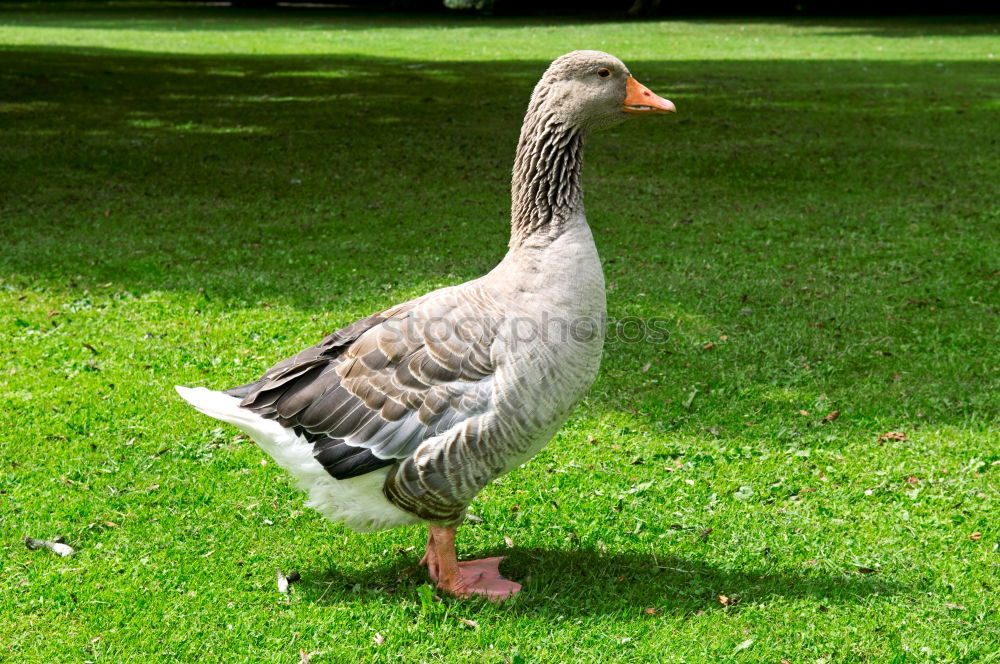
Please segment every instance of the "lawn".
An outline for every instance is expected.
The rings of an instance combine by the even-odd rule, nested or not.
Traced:
[[[1000,19],[604,21],[590,18],[506,19],[369,15],[329,10],[252,12],[189,5],[103,6],[0,5],[0,660],[29,664],[77,662],[443,662],[524,664],[559,662],[1000,662],[1000,350]],[[417,562],[426,536],[420,527],[358,536],[308,510],[286,476],[245,438],[192,410],[175,396],[173,384],[231,387],[361,315],[490,270],[507,247],[510,164],[528,94],[549,60],[573,48],[601,48],[620,56],[639,80],[678,105],[676,116],[640,118],[590,139],[584,176],[589,217],[605,264],[612,326],[601,377],[550,446],[528,464],[489,486],[471,507],[479,519],[459,531],[460,555],[509,555],[504,570],[526,590],[505,604],[435,598]],[[63,537],[77,552],[69,558],[25,547],[22,537]],[[302,574],[286,596],[277,590],[276,569]]]

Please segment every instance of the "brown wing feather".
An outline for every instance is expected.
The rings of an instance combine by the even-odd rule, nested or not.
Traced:
[[[241,405],[307,435],[314,443],[315,458],[336,478],[352,477],[392,463],[411,454],[419,442],[440,432],[439,426],[451,426],[486,407],[490,392],[478,384],[491,376],[493,369],[488,359],[493,338],[491,321],[470,321],[475,315],[447,297],[436,307],[421,309],[419,300],[381,312],[334,332],[321,343],[273,366],[257,383],[237,389],[247,389]]]

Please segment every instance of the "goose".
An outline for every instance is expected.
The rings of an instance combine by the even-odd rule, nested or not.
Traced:
[[[505,258],[484,277],[435,291],[360,319],[267,370],[257,381],[222,391],[177,386],[176,391],[198,411],[242,429],[295,479],[308,496],[307,506],[359,533],[419,523],[428,524],[427,551],[420,562],[440,590],[458,597],[482,596],[497,602],[518,593],[522,586],[500,575],[500,557],[458,562],[454,538],[471,501],[489,482],[521,465],[547,444],[594,381],[602,356],[606,310],[604,274],[584,212],[580,174],[584,139],[591,131],[615,125],[631,116],[675,111],[674,105],[640,84],[618,58],[600,51],[580,50],[554,59],[533,91],[518,142],[512,177],[511,237]]]

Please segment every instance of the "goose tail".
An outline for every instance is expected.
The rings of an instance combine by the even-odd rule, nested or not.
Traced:
[[[420,522],[419,518],[398,508],[387,500],[381,489],[390,468],[384,468],[347,480],[335,480],[314,457],[312,444],[292,430],[240,406],[240,397],[199,387],[195,388],[175,386],[177,393],[201,413],[233,425],[246,433],[282,467],[297,479],[299,487],[309,494],[308,506],[314,508],[332,521],[339,522],[358,532],[370,532]]]
[[[200,387],[191,388],[180,386],[174,386],[181,397],[201,413],[235,426],[252,438],[276,463],[294,476],[305,491],[319,482],[325,483],[332,478],[313,457],[311,444],[292,430],[282,426],[278,422],[264,418],[256,413],[239,405],[241,401],[238,397]]]
[[[181,386],[174,386],[177,393],[186,401],[201,413],[222,421],[235,425],[256,439],[255,433],[270,429],[269,433],[285,429],[277,423],[263,418],[251,411],[240,407],[240,398],[221,392],[213,391],[203,387],[190,388]]]

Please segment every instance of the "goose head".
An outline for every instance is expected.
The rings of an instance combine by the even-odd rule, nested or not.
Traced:
[[[532,97],[532,108],[554,121],[563,123],[586,132],[615,125],[634,115],[661,113],[676,111],[673,103],[656,95],[632,77],[628,69],[621,60],[607,53],[593,50],[577,50],[562,56],[553,61],[536,87]]]

